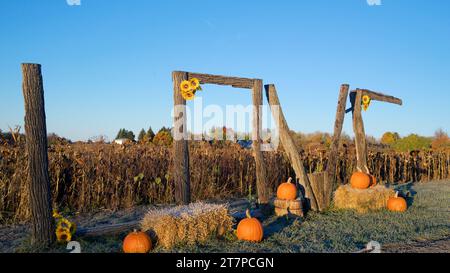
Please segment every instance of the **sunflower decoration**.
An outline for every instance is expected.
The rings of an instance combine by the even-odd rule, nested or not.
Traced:
[[[76,231],[76,224],[63,217],[58,211],[54,210],[53,213],[53,217],[55,218],[56,222],[56,233],[57,241],[60,243],[66,243],[71,241]]]
[[[61,227],[59,227],[56,229],[56,233],[57,241],[60,243],[66,243],[71,241],[72,237],[72,235],[69,229]]]
[[[366,95],[364,95],[362,99],[363,110],[366,111],[367,111],[370,105],[371,101],[371,100],[370,96]]]
[[[191,100],[195,98],[195,94],[197,91],[201,91],[202,89],[200,85],[200,81],[196,78],[191,78],[193,79],[181,81],[183,82],[181,83],[180,87],[180,91],[182,96],[185,100]]]

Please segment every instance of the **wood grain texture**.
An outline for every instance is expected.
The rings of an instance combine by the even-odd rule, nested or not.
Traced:
[[[303,205],[302,200],[296,199],[298,200],[283,200],[276,198],[275,198],[273,202],[274,203],[274,207],[282,209],[288,209],[299,210],[303,210]]]
[[[28,155],[28,168],[29,196],[31,208],[32,236],[32,245],[37,246],[49,246],[55,241],[54,224],[52,216],[52,206],[50,184],[48,169],[47,135],[43,83],[41,71],[41,66],[38,64],[22,64],[23,81],[22,86],[25,105],[25,123],[26,151]]]
[[[174,117],[174,124],[178,124],[179,120],[182,119],[182,125],[179,131],[174,132],[174,135],[183,136],[182,140],[175,136],[173,147],[174,151],[173,164],[173,171],[175,186],[175,201],[179,204],[189,204],[191,200],[190,185],[189,151],[186,137],[187,135],[185,131],[186,129],[186,102],[181,95],[180,90],[180,85],[182,81],[188,79],[188,74],[185,72],[176,72],[178,71],[172,73],[174,89],[174,106],[176,110]]]
[[[306,199],[307,203],[306,205],[307,210],[309,207],[313,210],[317,211],[319,209],[317,203],[315,196],[310,184],[309,179],[306,173],[303,162],[301,159],[298,148],[295,144],[290,134],[289,133],[290,131],[280,104],[275,85],[271,84],[265,86],[266,96],[269,104],[277,127],[279,131],[280,140],[296,174],[297,179],[305,192],[304,198],[301,189],[299,192],[299,196]]]
[[[329,187],[330,184],[328,174],[327,172],[319,172],[317,173],[313,173],[308,175],[309,179],[312,189],[315,194],[316,199],[318,207],[318,211],[325,211],[331,205],[332,188]]]
[[[211,84],[226,85],[238,88],[241,88],[252,89],[255,79],[245,78],[216,75],[207,74],[195,73],[189,72],[189,79],[195,78],[199,79],[200,83],[203,84]]]
[[[254,80],[252,90],[253,112],[252,137],[254,154],[256,166],[257,186],[258,198],[259,204],[265,205],[269,203],[269,190],[267,182],[266,168],[264,162],[263,155],[261,149],[261,145],[262,141],[261,136],[262,119],[261,119],[262,93],[262,80]]]
[[[349,86],[350,85],[346,84],[341,85],[338,100],[333,136],[330,149],[327,167],[328,181],[329,184],[325,185],[325,190],[327,194],[326,198],[330,201],[332,197],[331,195],[336,183],[336,173],[339,151],[340,142],[344,121],[345,117],[345,113],[347,102],[349,90]]]
[[[382,93],[369,90],[365,89],[357,89],[360,90],[362,92],[362,96],[366,95],[370,96],[371,99],[376,101],[380,101],[394,104],[401,105],[403,104],[403,101],[400,99],[396,97],[388,95],[386,95]],[[354,92],[356,91],[351,91]]]
[[[362,115],[362,98],[363,94],[362,90],[357,89],[351,97],[353,112],[353,128],[355,135],[355,142],[357,161],[357,169],[362,172],[369,173],[369,170],[367,164],[367,147],[365,130]]]

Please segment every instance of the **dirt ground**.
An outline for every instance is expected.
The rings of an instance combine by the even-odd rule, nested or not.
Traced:
[[[386,253],[450,253],[450,238],[447,238],[443,240],[431,241],[419,241],[410,243],[402,244],[392,244],[382,246],[382,251]]]

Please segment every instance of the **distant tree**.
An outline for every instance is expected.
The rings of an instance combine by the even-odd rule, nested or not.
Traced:
[[[132,131],[128,131],[126,134],[126,137],[124,137],[133,141],[135,141],[135,135]]]
[[[395,142],[392,146],[396,150],[402,152],[410,152],[408,151],[427,149],[431,148],[432,139],[414,134],[412,134],[408,136],[400,139]]]
[[[135,136],[133,132],[131,131],[129,131],[123,128],[124,129],[120,129],[115,139],[120,139],[124,138],[129,139],[133,141],[135,140]]]
[[[116,138],[114,139],[119,139],[124,138],[125,132],[124,134],[125,129],[120,129],[118,133],[117,134]]]
[[[433,149],[440,149],[450,147],[450,138],[448,134],[442,129],[438,129],[435,133],[434,137],[433,138],[432,144],[431,144]]]
[[[67,139],[63,137],[61,137],[55,133],[50,133],[47,135],[47,139],[48,145],[57,145],[55,144],[62,145],[66,145],[72,143],[71,140]]]
[[[164,130],[160,130],[155,136],[153,139],[153,143],[157,145],[168,146],[169,146],[172,144],[173,140],[172,133],[171,135],[170,131]]]
[[[387,132],[385,133],[384,133],[381,139],[381,143],[387,145],[392,145],[397,141],[401,138],[400,137],[398,133],[394,132]]]
[[[144,143],[144,140],[146,133],[144,129],[141,129],[141,130],[138,136],[138,142],[142,143],[143,141]]]
[[[155,136],[155,134],[152,129],[150,126],[146,133],[145,138],[144,138],[146,142],[152,142]]]
[[[171,133],[171,128],[168,128],[163,126],[158,132],[158,133],[162,132],[166,132]]]

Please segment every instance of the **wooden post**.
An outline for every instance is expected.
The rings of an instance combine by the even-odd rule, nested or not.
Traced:
[[[254,154],[256,165],[257,186],[258,198],[260,205],[267,205],[269,202],[269,190],[267,184],[267,179],[266,170],[261,149],[261,132],[262,122],[261,115],[262,115],[260,107],[262,106],[262,80],[255,79],[253,85],[252,92],[253,110],[253,114],[252,137]]]
[[[367,164],[367,148],[365,130],[362,115],[362,90],[358,89],[352,94],[355,94],[351,97],[353,108],[352,106],[353,112],[353,128],[355,135],[355,143],[357,159],[357,169],[362,172],[369,173],[369,170]]]
[[[331,201],[332,196],[332,192],[336,182],[336,170],[338,158],[340,141],[345,115],[347,101],[349,90],[349,84],[342,84],[340,90],[337,108],[334,128],[334,132],[330,149],[329,157],[327,167],[328,179],[328,183],[325,187],[326,198]]]
[[[182,81],[188,79],[188,73],[184,72],[176,71],[172,73],[174,89],[174,123],[173,166],[173,173],[175,185],[175,201],[179,204],[189,204],[191,199],[190,192],[190,181],[189,158],[188,142],[186,138],[187,137],[186,128],[187,119],[186,114],[186,102],[180,92],[180,85]]]
[[[280,139],[286,153],[292,165],[298,180],[305,191],[305,196],[311,208],[316,211],[319,209],[315,195],[311,186],[310,181],[307,175],[302,161],[299,154],[298,149],[289,133],[290,131],[280,104],[276,89],[274,85],[270,84],[271,85],[265,85],[266,95],[279,132]]]
[[[321,212],[326,210],[329,206],[331,202],[331,195],[329,200],[328,198],[328,193],[326,189],[326,188],[329,183],[328,175],[327,172],[316,172],[318,173],[313,173],[308,175],[308,176],[312,190],[314,193],[319,211]]]
[[[32,232],[32,245],[39,247],[46,247],[52,244],[55,240],[54,224],[52,216],[52,206],[50,184],[48,169],[47,136],[43,83],[40,64],[22,64],[23,81],[22,86],[25,105],[25,121],[26,149],[28,156],[28,172],[29,194],[31,210]]]

